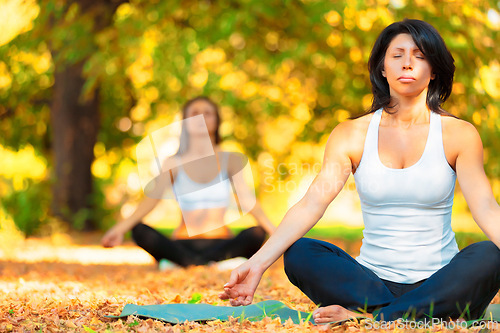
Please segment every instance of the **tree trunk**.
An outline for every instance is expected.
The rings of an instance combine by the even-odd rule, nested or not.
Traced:
[[[52,141],[55,176],[53,187],[52,213],[70,223],[74,227],[81,227],[85,230],[95,230],[97,226],[96,221],[92,221],[87,213],[93,208],[91,203],[92,185],[91,165],[94,159],[93,151],[100,125],[99,100],[99,88],[94,89],[93,96],[82,102],[81,94],[85,81],[82,71],[87,58],[75,64],[57,64],[55,72],[55,80],[51,110]],[[73,4],[78,4],[81,15],[90,14],[93,19],[93,32],[96,33],[112,24],[113,15],[119,5],[128,0],[69,0],[66,4],[68,9]],[[62,48],[72,48],[76,45],[66,44]],[[61,50],[51,49],[53,56]],[[53,25],[57,23],[53,17],[50,21]],[[84,225],[74,225],[81,221]]]
[[[81,209],[92,209],[90,199],[92,192],[92,182],[91,167],[94,157],[93,151],[99,128],[99,107],[98,92],[95,92],[93,98],[87,101],[81,102],[80,96],[85,80],[82,76],[83,63],[71,65],[55,73],[55,81],[51,114],[51,119],[53,143],[53,154],[55,170],[55,182],[53,186],[53,197],[52,208],[53,214],[60,217],[64,220],[74,223],[75,214],[79,212],[84,214],[79,216],[84,217],[84,230],[93,230],[96,226],[94,222],[87,218],[85,212]]]

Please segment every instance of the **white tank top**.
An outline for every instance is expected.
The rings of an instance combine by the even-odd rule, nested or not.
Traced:
[[[174,181],[173,187],[175,196],[180,207],[184,211],[190,211],[199,209],[220,208],[225,208],[229,206],[232,193],[231,186],[227,171],[229,154],[224,152],[221,156],[221,170],[210,182],[202,183],[194,182],[186,173],[181,165],[179,165],[178,172]]]
[[[456,176],[455,172],[448,163],[444,153],[440,115],[431,111],[429,133],[424,151],[418,163],[403,169],[395,169],[387,167],[381,162],[378,152],[378,130],[382,113],[382,108],[373,113],[367,132],[362,158],[354,176],[357,190],[360,198],[364,224],[363,238],[360,255],[355,259],[361,264],[370,269],[380,278],[400,283],[414,283],[427,278],[448,263],[459,251],[451,225],[451,216]]]

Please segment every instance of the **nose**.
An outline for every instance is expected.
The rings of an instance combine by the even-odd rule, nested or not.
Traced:
[[[411,56],[408,55],[404,57],[403,68],[403,70],[412,70]]]

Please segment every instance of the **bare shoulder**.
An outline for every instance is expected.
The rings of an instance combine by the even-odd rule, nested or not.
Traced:
[[[221,151],[220,154],[221,152],[223,158],[227,158],[229,164],[240,164],[245,162],[246,160],[246,156],[243,154],[238,152],[230,151]]]
[[[372,114],[368,114],[361,117],[354,119],[347,120],[338,124],[332,131],[331,135],[338,141],[352,142],[357,139],[364,139],[367,130],[372,116]],[[364,137],[360,138],[360,135]]]
[[[445,147],[447,146],[457,153],[463,149],[473,147],[471,148],[482,149],[482,144],[480,136],[478,131],[474,125],[464,120],[448,116],[442,116],[442,125],[443,139],[445,143]]]
[[[474,132],[478,133],[474,125],[462,119],[444,115],[442,117],[443,131],[455,132],[455,133],[460,134],[456,132],[458,132],[464,131],[469,134],[470,134]]]
[[[179,155],[175,154],[176,155],[169,156],[162,161],[161,164],[161,173],[164,174],[169,174],[171,173],[174,179],[176,178],[178,170],[178,166],[181,165],[182,161],[181,157]]]
[[[243,154],[238,152],[230,151],[220,151],[222,159],[227,159],[227,168],[230,174],[233,175],[241,171],[248,162],[248,158]]]
[[[364,144],[367,132],[373,113],[365,115],[358,118],[347,120],[339,124],[333,129],[328,141],[326,149],[329,150],[334,150],[347,155],[350,159],[354,171],[359,163],[363,152]]]

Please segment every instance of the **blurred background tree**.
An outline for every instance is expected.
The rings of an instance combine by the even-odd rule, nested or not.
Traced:
[[[376,36],[389,24],[407,17],[425,20],[435,26],[442,35],[455,58],[457,67],[452,98],[444,105],[447,110],[475,125],[480,132],[485,148],[485,165],[496,195],[500,198],[500,117],[500,35],[500,10],[498,1],[459,0],[438,2],[429,0],[304,1],[120,1],[6,0],[0,6],[0,24],[4,33],[0,42],[0,157],[4,164],[0,171],[3,209],[27,235],[33,233],[54,216],[59,216],[78,229],[104,228],[113,223],[118,210],[126,216],[142,193],[135,167],[135,145],[144,135],[179,119],[181,104],[199,94],[208,95],[221,105],[224,147],[245,153],[250,159],[255,173],[261,176],[256,185],[258,195],[266,198],[264,207],[276,223],[318,170],[328,135],[335,125],[366,109],[371,103],[370,83],[366,64]],[[462,197],[457,197],[455,207],[460,212],[468,212]],[[334,214],[323,218],[342,220],[344,215]],[[352,190],[354,185],[351,179],[345,189]],[[166,202],[166,208],[176,209]]]

